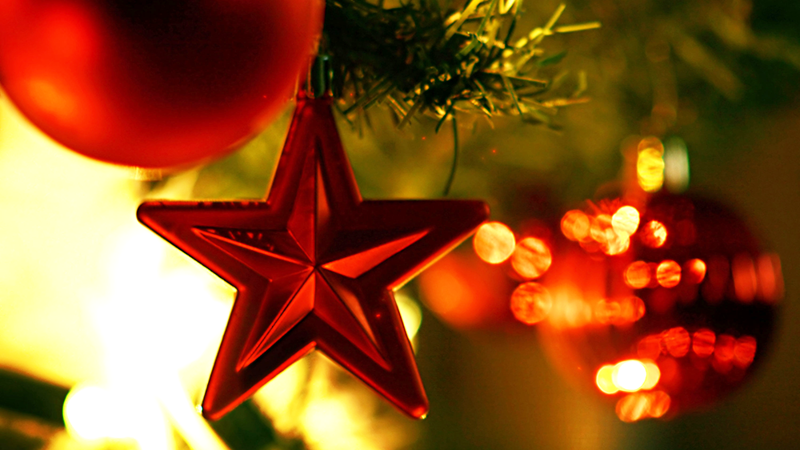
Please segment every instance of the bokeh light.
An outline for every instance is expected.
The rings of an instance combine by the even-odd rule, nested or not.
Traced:
[[[477,231],[473,240],[473,244],[476,254],[484,261],[491,264],[498,264],[503,262],[511,256],[515,248],[515,238],[513,233],[505,224],[498,222],[489,222],[480,226]]]
[[[597,372],[595,379],[597,387],[605,394],[612,395],[619,392],[619,388],[615,385],[612,378],[612,374],[615,366],[613,365],[603,365]]]
[[[756,339],[751,336],[743,336],[735,340],[737,341],[734,343],[733,360],[735,365],[740,368],[746,368],[753,362],[756,352],[757,346]]]
[[[552,255],[549,247],[545,242],[540,239],[532,237],[527,237],[518,242],[514,251],[511,257],[511,264],[513,268],[521,277],[531,279],[537,278],[543,275],[549,268],[552,262]]]
[[[629,236],[636,232],[639,225],[640,217],[638,210],[631,206],[624,206],[620,208],[613,214],[611,222],[613,228],[616,233],[622,235],[624,234]]]
[[[643,390],[649,390],[653,388],[657,385],[660,380],[661,373],[659,368],[654,362],[650,361],[642,361],[643,366],[645,367],[646,373],[645,381],[640,388]]]
[[[659,221],[652,220],[645,224],[639,237],[645,246],[653,248],[659,248],[663,246],[666,241],[668,235],[666,227]]]
[[[586,214],[579,210],[571,210],[564,215],[561,221],[561,229],[564,236],[573,241],[585,241],[589,236],[589,232],[591,224],[589,217]]]
[[[619,363],[615,366],[612,372],[612,380],[614,384],[619,390],[627,392],[634,392],[640,390],[645,383],[647,376],[647,371],[643,363],[637,360],[627,360]]]
[[[687,282],[693,284],[700,284],[704,280],[706,272],[706,264],[700,259],[691,259],[684,264],[683,273],[683,279]]]
[[[751,257],[746,254],[737,254],[732,261],[732,273],[735,293],[738,300],[745,303],[749,303],[753,301],[755,297],[757,289],[757,278],[755,265]]]
[[[660,285],[666,288],[671,288],[676,286],[680,283],[681,277],[681,266],[674,261],[670,260],[665,260],[659,264],[656,270],[656,279]]]
[[[662,188],[664,181],[664,171],[665,167],[664,158],[664,147],[662,143],[658,138],[652,137],[643,138],[639,143],[638,148],[637,167],[636,165],[638,183],[645,192],[655,192]]]
[[[635,261],[626,268],[624,275],[625,283],[630,287],[636,289],[641,289],[646,287],[650,284],[651,276],[649,265],[643,261]]]
[[[546,319],[552,307],[553,303],[552,297],[547,289],[539,283],[532,282],[528,282],[519,285],[512,293],[510,305],[511,310],[515,318],[521,322],[530,325],[540,322]]]
[[[683,357],[688,353],[691,345],[691,338],[687,330],[682,327],[675,327],[666,331],[663,336],[663,344],[668,353],[674,357]]]
[[[692,336],[692,351],[698,356],[702,358],[706,358],[710,356],[714,353],[716,338],[716,334],[711,330],[703,328],[696,331]]]

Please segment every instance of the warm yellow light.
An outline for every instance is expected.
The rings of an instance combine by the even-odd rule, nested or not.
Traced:
[[[646,361],[642,363],[645,368],[646,372],[645,380],[641,388],[643,390],[648,390],[654,388],[657,384],[660,379],[660,370],[656,364],[650,361]]]
[[[473,244],[476,254],[484,261],[491,264],[497,264],[501,263],[510,257],[515,248],[515,238],[513,232],[505,225],[499,222],[489,222],[482,225],[478,230],[473,240]]]
[[[638,210],[631,206],[623,206],[614,213],[611,220],[612,227],[617,234],[630,236],[635,232],[639,225],[640,217]]]
[[[638,183],[643,190],[647,192],[655,192],[662,188],[664,181],[664,171],[665,167],[664,158],[664,147],[660,140],[654,137],[644,138],[638,145],[637,172]]]
[[[627,392],[634,392],[640,390],[645,383],[647,376],[647,371],[643,363],[637,360],[626,360],[615,365],[612,374],[612,380],[614,384],[619,390]]]
[[[617,393],[620,389],[613,383],[612,375],[615,365],[603,365],[597,372],[595,379],[597,387],[604,393],[610,395]]]
[[[420,327],[422,319],[422,312],[417,302],[407,295],[402,293],[397,293],[395,296],[396,303],[398,307],[409,341],[413,341]]]
[[[84,440],[95,440],[113,437],[117,432],[115,425],[118,419],[108,412],[113,409],[112,401],[107,390],[96,386],[79,386],[70,391],[64,403],[63,414],[67,429],[71,435]]]

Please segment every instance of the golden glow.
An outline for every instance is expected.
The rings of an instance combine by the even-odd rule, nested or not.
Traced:
[[[642,361],[646,371],[646,377],[644,382],[641,387],[642,390],[649,390],[654,388],[658,383],[660,379],[660,370],[656,364],[651,361]]]
[[[532,282],[528,282],[520,285],[512,293],[510,305],[511,310],[516,319],[525,324],[530,325],[540,322],[548,317],[553,304],[552,298],[548,290],[543,286],[538,283]]]
[[[664,171],[665,167],[664,158],[664,149],[663,145],[659,139],[654,137],[649,137],[641,140],[638,146],[637,169],[637,177],[640,187],[647,192],[655,192],[662,188],[664,181]]]
[[[597,371],[595,379],[597,387],[604,393],[608,395],[612,395],[619,392],[619,388],[615,385],[612,378],[612,374],[615,366],[613,365],[604,365]]]
[[[586,214],[579,210],[571,210],[564,215],[561,221],[561,229],[564,236],[573,241],[586,241],[589,236],[590,225],[590,219]]]
[[[706,264],[702,260],[698,259],[691,259],[684,264],[684,269],[683,269],[685,281],[692,284],[700,284],[705,277],[706,271]]]
[[[715,349],[716,335],[714,332],[708,329],[701,329],[692,334],[692,351],[698,356],[702,358],[706,358],[713,354]]]
[[[636,232],[639,224],[640,216],[638,210],[631,206],[623,206],[616,211],[612,217],[611,222],[613,228],[616,233],[620,235],[627,235],[629,236]]]
[[[691,345],[691,338],[687,330],[682,327],[675,327],[666,331],[663,336],[663,345],[669,354],[675,357],[682,357],[687,354]]]
[[[109,439],[135,439],[142,449],[167,450],[174,447],[169,429],[158,404],[153,397],[137,395],[136,389],[111,388],[92,385],[78,385],[71,390],[66,399],[63,408],[63,416],[68,432],[74,437],[80,440],[93,441]]]
[[[117,419],[108,412],[113,411],[114,406],[107,390],[96,386],[81,386],[71,389],[64,403],[63,410],[64,420],[71,435],[83,440],[95,440],[114,437]]]
[[[755,297],[757,288],[757,277],[754,263],[751,257],[746,254],[739,254],[732,260],[732,273],[735,293],[738,300],[744,303],[751,303]]]
[[[635,261],[628,266],[625,271],[624,276],[625,283],[630,287],[634,289],[641,289],[646,287],[650,284],[651,276],[649,265],[643,261]]]
[[[751,336],[742,336],[735,341],[733,353],[733,361],[736,366],[742,368],[748,367],[753,361],[756,353],[757,345],[755,338]]]
[[[656,270],[656,279],[660,285],[666,288],[671,288],[676,286],[680,283],[681,277],[681,267],[675,261],[669,260],[665,260],[659,264]]]
[[[659,248],[663,246],[666,241],[668,234],[665,226],[660,221],[653,220],[644,225],[640,237],[644,245],[653,248]]]
[[[643,363],[637,360],[626,360],[615,365],[612,372],[612,380],[615,386],[620,390],[626,392],[634,392],[640,390],[645,383],[647,376],[647,371]]]
[[[473,240],[473,244],[476,254],[484,261],[491,264],[498,264],[503,262],[510,257],[515,248],[515,238],[513,232],[505,225],[499,222],[489,222],[480,226]]]
[[[552,262],[552,254],[547,244],[542,240],[532,237],[527,237],[518,242],[514,251],[511,257],[511,264],[514,269],[520,276],[530,279],[538,278],[548,270]]]

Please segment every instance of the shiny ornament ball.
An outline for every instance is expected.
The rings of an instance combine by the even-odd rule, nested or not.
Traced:
[[[765,252],[745,222],[721,203],[686,195],[657,195],[643,205],[634,207],[619,200],[595,202],[589,209],[568,211],[561,223],[564,240],[548,274],[541,280],[553,302],[547,318],[538,327],[550,359],[567,375],[616,404],[616,412],[621,420],[631,422],[648,418],[669,417],[684,411],[711,405],[742,386],[770,349],[783,292],[780,264],[777,255]]]
[[[324,4],[322,0],[140,0],[3,0],[0,4],[0,84],[10,99],[33,124],[59,143],[87,157],[116,164],[149,168],[170,168],[196,163],[225,153],[262,129],[290,98],[299,75],[312,54],[316,37],[320,33]]]

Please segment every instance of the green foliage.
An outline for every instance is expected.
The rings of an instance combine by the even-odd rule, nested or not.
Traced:
[[[598,22],[575,25],[556,26],[566,5],[560,5],[547,23],[528,32],[520,38],[512,40],[521,10],[522,0],[469,0],[459,9],[444,7],[436,0],[419,0],[415,2],[401,2],[397,7],[386,7],[383,1],[371,2],[364,0],[328,0],[320,53],[332,56],[333,90],[344,113],[362,111],[376,104],[386,105],[393,111],[401,128],[419,113],[439,118],[439,126],[458,111],[491,117],[497,115],[519,115],[527,122],[550,123],[558,107],[585,102],[583,82],[568,95],[558,95],[563,76],[544,76],[541,69],[559,63],[566,53],[547,55],[540,45],[545,38],[556,34],[599,28]]]

